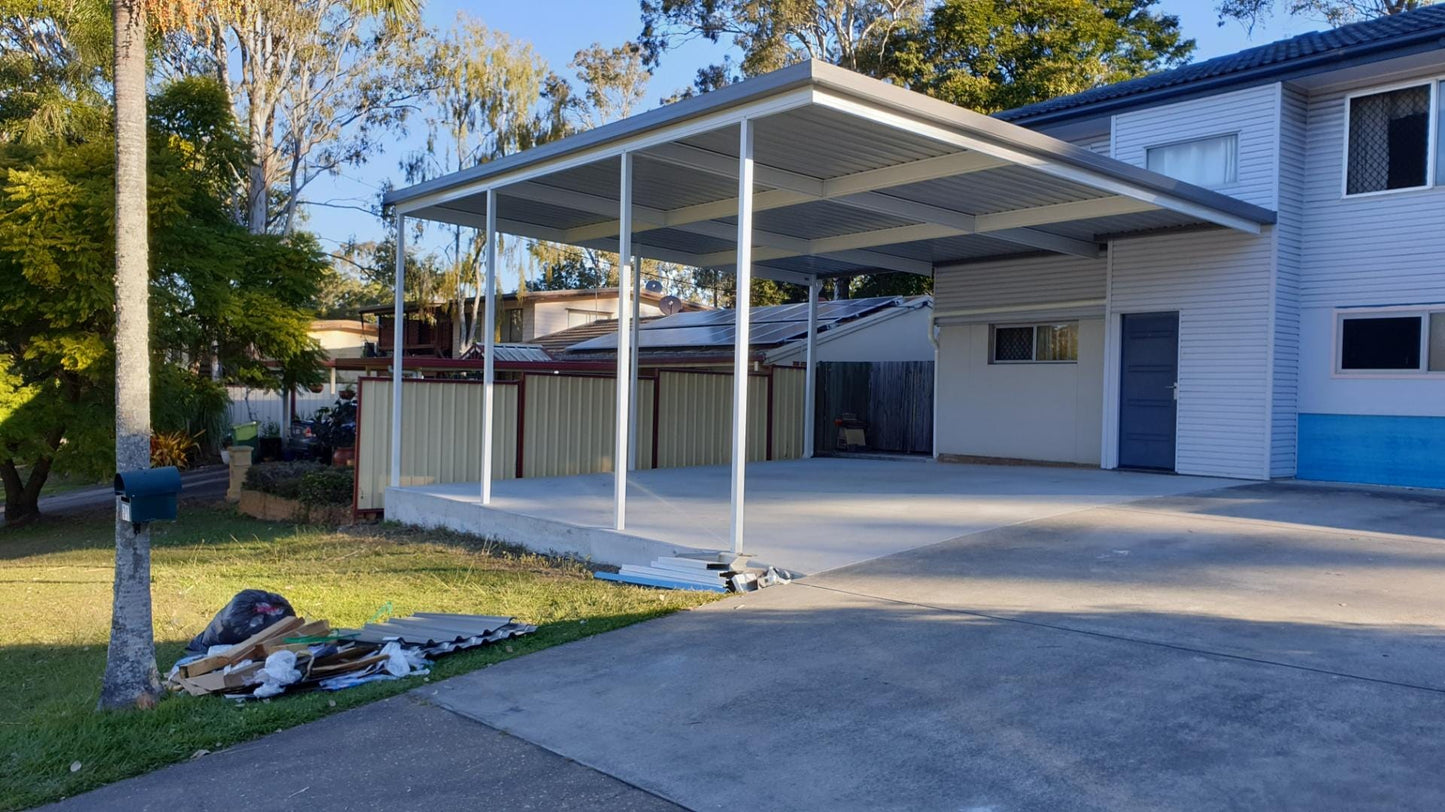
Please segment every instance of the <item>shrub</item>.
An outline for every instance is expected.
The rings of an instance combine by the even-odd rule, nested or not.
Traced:
[[[307,461],[295,461],[291,462],[276,462],[252,465],[246,473],[245,488],[289,499],[299,499],[302,480],[306,475],[324,470],[326,466],[319,463]]]
[[[350,505],[353,498],[355,476],[354,469],[339,467],[326,467],[303,474],[299,487],[299,500],[309,507]]]

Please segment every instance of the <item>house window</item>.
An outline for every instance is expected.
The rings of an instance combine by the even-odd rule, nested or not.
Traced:
[[[523,328],[523,310],[519,308],[506,309],[504,316],[504,321],[502,327],[502,342],[515,343],[524,341]]]
[[[567,326],[570,328],[590,324],[598,320],[612,317],[612,314],[605,312],[575,309],[567,309]]]
[[[990,325],[991,350],[990,363],[1000,364],[1017,363],[1064,363],[1077,361],[1078,347],[1078,322],[1052,323],[1020,325]]]
[[[1337,372],[1384,373],[1445,372],[1445,309],[1431,311],[1379,311],[1367,313],[1344,313],[1340,315]]]
[[[1238,160],[1238,136],[1230,134],[1153,147],[1146,150],[1146,163],[1149,170],[1193,184],[1206,187],[1215,187],[1228,185],[1237,182]]]
[[[1345,192],[1348,196],[1389,190],[1418,188],[1430,185],[1431,108],[1435,102],[1430,83],[1410,87],[1352,97],[1348,104],[1348,141]]]

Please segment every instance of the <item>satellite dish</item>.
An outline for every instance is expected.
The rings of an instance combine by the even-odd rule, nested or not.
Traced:
[[[652,279],[646,281],[644,285],[644,290],[649,293],[655,294],[663,292],[663,284],[658,280]]]
[[[659,302],[658,307],[663,314],[669,316],[673,315],[681,311],[683,306],[683,301],[674,295],[669,295],[662,298]]]

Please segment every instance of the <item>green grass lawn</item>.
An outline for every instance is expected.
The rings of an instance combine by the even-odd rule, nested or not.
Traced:
[[[106,511],[0,530],[0,810],[21,809],[67,796],[410,689],[425,679],[441,679],[526,653],[708,602],[716,596],[630,587],[598,581],[581,565],[508,552],[471,537],[386,527],[341,532],[256,521],[224,509],[182,505],[182,521],[154,526],[153,597],[158,660],[164,675],[187,643],[240,588],[257,587],[279,592],[306,618],[326,618],[337,626],[360,626],[386,607],[397,616],[423,611],[510,615],[539,627],[535,635],[439,659],[430,677],[372,684],[333,693],[316,692],[241,704],[219,697],[170,696],[153,711],[96,712],[109,625],[113,548],[111,513]]]

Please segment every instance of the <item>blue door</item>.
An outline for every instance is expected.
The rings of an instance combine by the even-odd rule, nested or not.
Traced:
[[[1119,467],[1173,471],[1175,467],[1179,317],[1177,312],[1128,314],[1122,315],[1122,342],[1119,441]]]

